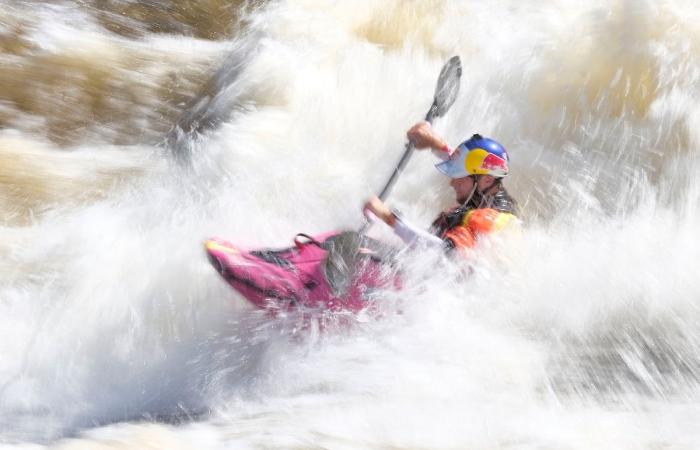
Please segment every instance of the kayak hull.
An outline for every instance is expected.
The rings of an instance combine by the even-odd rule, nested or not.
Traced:
[[[227,283],[256,307],[268,310],[308,309],[358,312],[370,306],[373,291],[395,284],[378,254],[357,244],[357,235],[347,233],[332,232],[313,237],[299,234],[294,241],[295,246],[277,250],[246,250],[216,236],[203,242],[210,262]]]

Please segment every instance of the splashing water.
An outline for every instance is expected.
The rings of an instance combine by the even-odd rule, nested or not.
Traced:
[[[692,1],[552,3],[546,5],[452,1],[305,1],[238,4],[205,0],[173,4],[165,15],[143,2],[16,2],[0,11],[0,179],[0,320],[4,336],[0,349],[0,439],[9,446],[71,448],[675,448],[698,448],[700,411],[700,285],[692,269],[700,254],[695,232],[700,224],[699,144],[700,24]],[[496,138],[510,150],[513,173],[505,183],[521,204],[524,223],[521,235],[485,242],[471,277],[440,256],[418,251],[405,255],[406,286],[398,293],[384,293],[385,318],[355,317],[350,328],[296,331],[294,318],[272,320],[251,307],[217,277],[203,255],[201,240],[216,234],[251,247],[288,245],[293,234],[359,227],[363,199],[380,188],[400,156],[406,129],[426,112],[440,66],[456,53],[465,67],[459,96],[449,113],[434,126],[453,146],[476,131]],[[417,152],[388,200],[416,222],[426,224],[452,200],[446,181],[432,168],[432,155]],[[390,233],[376,225],[373,234],[391,240]]]

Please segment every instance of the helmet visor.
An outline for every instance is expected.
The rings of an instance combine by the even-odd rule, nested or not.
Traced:
[[[443,162],[439,163],[435,165],[436,169],[445,175],[451,178],[460,178],[465,177],[469,175],[466,171],[464,167],[464,157],[463,152],[459,151],[454,153],[453,157]]]

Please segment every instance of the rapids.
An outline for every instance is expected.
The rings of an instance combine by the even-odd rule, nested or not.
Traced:
[[[700,283],[696,272],[700,258],[700,101],[700,11],[692,0],[551,2],[439,0],[268,1],[0,0],[0,442],[7,448],[105,449],[344,448],[597,449],[696,449],[700,444]],[[384,318],[354,316],[349,326],[301,329],[294,315],[273,320],[247,306],[208,265],[201,243],[213,234],[250,246],[287,246],[293,234],[360,227],[362,202],[383,185],[401,154],[407,128],[426,113],[441,64],[456,53],[464,66],[459,98],[435,128],[454,145],[477,131],[504,143],[513,160],[506,186],[522,205],[522,234],[485,243],[470,278],[439,255],[417,252],[406,254],[404,290],[383,295]],[[453,199],[445,179],[432,168],[433,155],[417,151],[388,201],[424,226]],[[390,242],[394,236],[377,224],[371,233]]]

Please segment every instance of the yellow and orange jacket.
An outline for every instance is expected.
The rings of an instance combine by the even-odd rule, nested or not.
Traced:
[[[498,193],[488,199],[478,198],[473,199],[468,204],[457,207],[444,212],[433,222],[432,231],[443,240],[448,249],[466,250],[475,246],[480,236],[499,230],[516,220],[516,211],[517,207],[514,200],[509,196],[505,189],[501,189]]]

